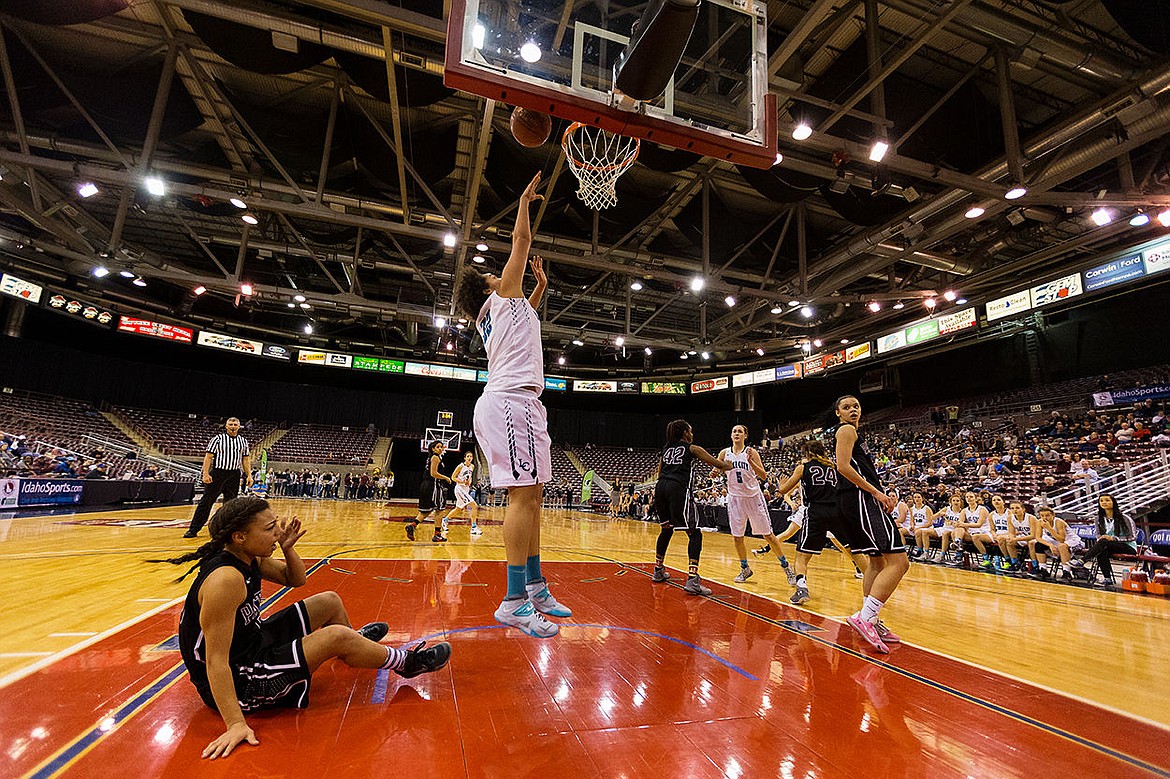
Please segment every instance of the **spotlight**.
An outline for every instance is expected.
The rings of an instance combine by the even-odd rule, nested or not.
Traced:
[[[542,53],[540,48],[535,42],[529,41],[522,45],[520,49],[520,56],[525,62],[534,63],[540,60]]]
[[[823,347],[823,341],[820,339],[814,339],[812,343],[814,347],[819,348]]]
[[[119,271],[119,275],[125,278],[133,278],[137,275],[132,271],[124,269]]]
[[[486,33],[485,27],[481,24],[478,23],[474,25],[472,32],[472,44],[474,49],[482,49],[485,41]]]
[[[308,310],[311,308],[310,304],[306,302],[303,302],[299,304],[299,306],[302,310]]]
[[[89,198],[99,193],[99,188],[92,182],[87,181],[78,185],[77,190],[78,195],[83,198]]]
[[[700,356],[704,360],[709,360],[710,358],[710,353],[706,351],[703,351]]]
[[[765,355],[765,350],[761,347],[760,347],[755,350],[757,354],[757,355],[762,356],[761,357]]]
[[[812,343],[806,341],[801,344],[801,348],[804,353],[810,353],[812,349]]]
[[[634,291],[640,291],[644,288],[642,282],[635,279],[630,285],[630,289]]]
[[[312,323],[306,323],[303,328],[303,332],[307,335],[311,335],[314,330]]]
[[[485,262],[485,258],[481,255],[475,255],[472,257],[472,261],[477,264],[482,264]]]
[[[701,277],[695,276],[690,282],[690,288],[692,292],[699,292],[704,288],[705,284],[705,280]]]
[[[147,282],[140,277],[136,277],[132,282],[135,286],[142,287],[147,287]]]
[[[692,349],[687,352],[690,356],[694,356],[697,354],[696,350],[694,350]]]
[[[298,303],[306,302],[306,297],[301,294],[297,294],[293,296],[293,300]]]
[[[957,305],[965,305],[968,301],[966,298],[960,297],[955,301]]]
[[[812,134],[812,128],[807,123],[801,122],[792,130],[792,137],[794,140],[801,141],[808,139]]]
[[[781,313],[783,309],[777,304],[771,307],[770,314],[777,315]]]
[[[228,200],[231,204],[239,209],[243,210],[247,208],[247,205],[245,201],[238,197],[233,197]]]
[[[580,339],[573,339],[572,344],[579,347],[583,347],[585,345],[584,342]]]
[[[247,296],[252,296],[254,291],[253,286],[249,283],[245,282],[240,284],[240,291],[242,295]]]
[[[811,319],[814,315],[814,310],[811,306],[805,305],[800,310],[801,315],[806,319]]]
[[[794,300],[792,300],[788,302],[788,306],[793,308],[799,306],[801,302]]]
[[[465,329],[466,325],[465,323],[461,322],[456,324],[456,328],[457,330],[461,330]]]
[[[446,233],[443,237],[442,242],[445,247],[450,248],[455,247],[457,240],[457,236],[453,233]]]
[[[957,294],[951,290],[945,291],[943,296],[945,300],[949,302],[953,302],[957,299]]]
[[[443,328],[446,326],[447,322],[446,318],[442,316],[435,316],[433,322],[434,326],[437,328]]]
[[[157,176],[152,175],[145,178],[145,184],[148,191],[152,196],[159,197],[165,195],[166,189],[165,183],[163,179]]]
[[[644,348],[644,352],[646,356],[651,356],[653,353],[653,349],[652,351],[651,347],[648,346]]]
[[[207,290],[205,286],[199,285],[194,288],[193,292],[195,296],[200,296],[204,294]]]
[[[783,157],[782,153],[778,152],[777,153],[774,159],[774,165],[779,165],[783,161]]]
[[[97,278],[102,278],[106,277],[110,273],[109,269],[103,266],[96,266],[92,271],[92,275]]]
[[[891,307],[895,310],[901,310],[904,308],[904,304],[902,301],[898,301]]]
[[[724,300],[725,304],[730,308],[736,306],[736,298],[731,295],[727,295]]]
[[[849,344],[850,340],[846,338],[840,339],[840,343],[844,345]]]
[[[1098,208],[1092,212],[1090,218],[1093,223],[1098,226],[1105,226],[1112,222],[1113,218],[1112,212],[1106,208]]]
[[[241,216],[242,221],[250,225],[254,225],[258,224],[258,218],[254,215],[250,213],[246,213]]]
[[[451,340],[446,343],[446,350],[450,352],[450,351],[454,351],[454,344]]]
[[[1008,190],[1005,194],[1005,198],[1009,200],[1015,200],[1020,198],[1027,194],[1027,188],[1022,186],[1017,185]]]
[[[937,301],[933,298],[926,298],[924,302],[925,307],[932,310],[937,306]]]
[[[1160,212],[1156,217],[1158,222],[1164,227],[1170,227],[1170,209],[1167,209]]]
[[[297,304],[293,302],[290,302],[286,304],[291,309],[295,309],[297,306]]]
[[[1130,219],[1129,224],[1134,227],[1141,227],[1147,225],[1150,221],[1149,215],[1143,212],[1139,212]]]
[[[476,244],[476,250],[480,252],[484,252],[488,251],[489,247],[487,244],[482,241]]]
[[[888,152],[889,146],[887,142],[879,140],[875,142],[871,148],[869,155],[870,161],[876,162],[880,162]]]
[[[625,339],[623,335],[619,335],[615,337],[614,342],[617,347],[622,347],[625,343]]]
[[[688,359],[688,354],[684,352],[680,355],[680,359],[684,360]]]
[[[558,365],[564,366],[566,362],[566,358],[562,355],[558,357]]]
[[[965,212],[965,217],[969,219],[976,219],[980,217],[985,213],[985,209],[980,206],[973,206]]]
[[[880,302],[876,301],[872,301],[868,304],[868,308],[871,312],[876,313],[881,310],[881,306]]]

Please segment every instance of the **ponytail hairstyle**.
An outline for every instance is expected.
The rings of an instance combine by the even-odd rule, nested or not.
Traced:
[[[807,459],[816,461],[829,468],[834,468],[835,466],[828,456],[827,452],[823,443],[817,440],[811,438],[801,443],[801,449],[802,453]]]
[[[487,275],[471,265],[465,265],[458,276],[455,284],[453,297],[457,308],[474,323],[484,303],[490,294],[487,282]]]
[[[438,455],[435,451],[435,446],[438,444],[442,444],[442,442],[436,439],[428,444],[427,450],[430,455]]]
[[[174,581],[181,582],[209,559],[224,550],[234,533],[244,531],[256,515],[270,508],[270,504],[265,499],[255,496],[236,497],[224,503],[211,518],[208,527],[211,539],[194,551],[174,558],[146,560],[152,563],[167,563],[179,565],[195,561],[194,565]]]
[[[683,441],[683,437],[690,428],[690,424],[685,420],[681,419],[677,419],[669,423],[666,430],[666,445],[669,446]]]

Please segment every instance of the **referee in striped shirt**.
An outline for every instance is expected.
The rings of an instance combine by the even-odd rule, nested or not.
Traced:
[[[239,432],[241,425],[238,418],[232,417],[225,422],[225,432],[214,436],[208,443],[202,469],[202,480],[205,486],[203,495],[184,538],[195,538],[207,522],[216,499],[222,494],[225,502],[238,497],[242,473],[251,478],[249,442]]]

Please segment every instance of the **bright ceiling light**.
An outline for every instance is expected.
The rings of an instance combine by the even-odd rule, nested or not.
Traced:
[[[635,279],[630,285],[630,289],[634,291],[641,291],[644,287],[641,281]]]
[[[710,352],[704,351],[700,355],[703,360],[709,360],[710,356]]]
[[[312,323],[306,323],[303,328],[303,332],[307,335],[311,335],[314,330]]]
[[[770,313],[776,315],[781,314],[783,310],[778,304],[771,306]]]
[[[625,344],[625,339],[623,335],[619,335],[615,337],[614,342],[616,346],[621,347]]]
[[[881,306],[880,302],[876,301],[871,301],[868,305],[868,309],[872,312],[876,313],[881,310]]]
[[[232,205],[242,210],[247,208],[246,202],[242,199],[238,197],[233,197],[228,200]]]
[[[732,295],[727,295],[724,300],[725,304],[730,308],[736,306],[736,298]]]
[[[1014,186],[1005,193],[1005,198],[1009,200],[1015,200],[1020,198],[1027,194],[1027,188],[1022,186]]]
[[[800,310],[801,315],[806,319],[811,319],[814,315],[814,310],[811,306],[805,305]]]
[[[696,350],[694,350],[692,349],[687,352],[690,356],[694,356],[697,354]]]
[[[897,301],[892,308],[895,310],[902,310],[904,307],[904,303],[901,301]]]
[[[840,340],[840,343],[844,345],[849,343],[850,341],[849,339],[845,338],[844,338]]]
[[[132,282],[135,286],[142,287],[147,287],[147,282],[140,277],[136,277]]]
[[[92,182],[87,181],[79,184],[77,187],[77,192],[80,197],[85,198],[89,198],[99,193],[99,188]]]
[[[97,278],[103,278],[110,273],[109,269],[103,266],[96,266],[92,271],[92,275]]]
[[[957,305],[965,305],[968,301],[965,297],[960,297],[955,301]]]
[[[289,302],[287,305],[289,308],[294,309],[297,307],[297,304],[293,302]]]
[[[1149,215],[1143,212],[1140,212],[1132,217],[1129,222],[1130,226],[1137,227],[1141,227],[1149,224],[1150,220]]]
[[[199,285],[194,288],[193,292],[195,296],[200,296],[206,293],[207,289],[204,285]]]
[[[159,197],[165,195],[166,189],[165,183],[163,179],[157,176],[152,175],[145,178],[145,184],[148,191],[152,196]]]
[[[680,359],[684,360],[688,359],[689,355],[685,352],[680,355]]]
[[[798,141],[802,141],[808,139],[812,134],[812,127],[806,123],[801,122],[792,130],[792,138]]]
[[[534,41],[528,41],[521,46],[520,51],[520,56],[525,62],[534,63],[540,60],[542,55],[540,47]]]
[[[566,358],[562,355],[558,357],[558,364],[563,366],[566,362]]]
[[[976,219],[984,215],[985,211],[984,207],[978,206],[973,206],[966,211],[965,217],[969,219]]]
[[[250,225],[258,225],[258,218],[254,215],[250,213],[246,213],[241,216],[242,221]]]
[[[792,300],[788,302],[788,306],[791,307],[796,307],[800,305],[800,301]]]
[[[297,294],[293,296],[293,300],[298,303],[305,302],[307,298],[301,294]]]
[[[949,302],[955,301],[958,296],[953,290],[948,290],[944,292],[943,297]]]
[[[448,248],[454,248],[457,242],[457,238],[455,234],[449,232],[444,234],[442,241],[443,245]]]
[[[884,141],[880,140],[875,142],[871,148],[869,155],[870,161],[879,162],[884,158],[889,149],[889,144]]]
[[[461,330],[465,329],[466,325],[465,323],[461,322],[457,324],[456,325],[456,329]]]
[[[299,307],[304,310],[308,310],[311,308],[310,304],[306,302],[299,303]]]
[[[760,347],[756,349],[756,351],[757,355],[762,356],[766,355],[765,354],[765,350],[761,347]]]
[[[806,353],[811,352],[812,348],[812,344],[806,341],[801,344],[801,349]]]
[[[932,310],[937,306],[937,301],[933,298],[926,298],[924,302],[925,307]]]
[[[119,275],[125,278],[134,278],[136,274],[132,271],[126,269],[122,269],[124,270],[119,271]]]
[[[774,165],[779,165],[783,160],[783,156],[781,152],[777,152],[774,159]]]
[[[433,322],[435,327],[442,328],[446,326],[447,322],[446,318],[442,316],[435,316]]]
[[[696,276],[691,279],[690,284],[690,288],[692,292],[699,292],[704,288],[705,284],[705,280],[701,277]]]
[[[1114,218],[1111,210],[1106,208],[1098,208],[1092,212],[1090,219],[1096,226],[1104,226],[1110,224]]]
[[[651,356],[653,353],[653,349],[652,351],[651,347],[648,346],[644,348],[644,352],[646,356]]]
[[[482,24],[478,23],[474,25],[472,32],[472,44],[474,49],[482,49],[484,45],[486,34],[486,29]]]
[[[240,284],[240,292],[245,296],[249,296],[253,295],[254,290],[252,284],[245,282]]]
[[[445,347],[447,351],[453,351],[454,349],[454,344],[452,341],[448,341]]]
[[[476,250],[480,252],[484,252],[488,251],[489,247],[487,244],[482,241],[476,244]]]
[[[585,345],[582,339],[573,339],[571,343],[576,346],[580,347]]]
[[[814,339],[812,343],[814,347],[819,348],[823,347],[823,341],[820,339]]]
[[[1157,216],[1157,221],[1164,227],[1170,227],[1170,209],[1167,209],[1160,212]]]
[[[481,255],[475,255],[472,257],[472,261],[477,264],[483,264],[486,258]]]

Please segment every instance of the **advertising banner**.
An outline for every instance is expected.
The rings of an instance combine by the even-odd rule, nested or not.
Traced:
[[[1085,290],[1092,291],[1143,276],[1146,272],[1141,253],[1135,253],[1092,268],[1084,272]]]
[[[472,368],[459,367],[451,366],[451,378],[458,380],[475,382],[477,374],[476,369]]]
[[[1030,293],[1027,289],[1022,291],[993,300],[985,305],[988,322],[993,321],[1006,317],[1017,315],[1029,310],[1032,306]]]
[[[729,377],[718,377],[716,378],[702,380],[691,383],[691,394],[698,394],[712,391],[729,389]]]
[[[805,360],[803,364],[805,375],[813,375],[824,371],[824,355],[819,355]]]
[[[566,378],[545,376],[544,381],[544,388],[547,390],[566,391],[568,386]]]
[[[900,330],[880,337],[877,342],[877,352],[881,354],[901,348],[907,345],[905,330]]]
[[[1081,277],[1079,273],[1074,273],[1031,288],[1030,292],[1032,307],[1039,307],[1080,295],[1084,291],[1081,282]]]
[[[481,383],[486,383],[488,380],[488,370],[477,370],[477,381]]]
[[[617,381],[617,393],[623,393],[630,394],[639,392],[639,385],[637,381]]]
[[[352,359],[352,366],[354,369],[370,371],[379,371],[379,359],[375,358],[360,356],[354,356]]]
[[[790,364],[778,366],[774,369],[775,380],[778,381],[796,378],[802,378],[804,374],[804,368],[803,363]]]
[[[9,274],[5,273],[0,278],[0,292],[13,296],[34,304],[39,303],[44,289],[39,285],[18,278]]]
[[[823,355],[823,368],[827,370],[827,369],[839,366],[845,364],[846,360],[846,350],[841,350]]]
[[[573,392],[592,392],[617,393],[617,383],[613,381],[585,380],[573,380]]]
[[[405,365],[405,373],[409,375],[415,375],[432,377],[437,378],[452,378],[452,370],[451,366],[406,362]]]
[[[938,334],[945,335],[973,327],[977,325],[976,309],[974,307],[938,317]]]
[[[872,356],[871,342],[866,342],[849,346],[845,351],[845,359],[847,363],[851,363],[860,360],[866,359]]]
[[[14,507],[18,505],[19,495],[19,480],[14,478],[5,478],[0,480],[0,508],[7,507]]]
[[[273,344],[264,344],[261,353],[262,356],[274,359],[278,359],[287,361],[291,360],[292,352],[289,348]]]
[[[764,369],[760,369],[753,372],[753,384],[769,383],[775,381],[775,368],[766,368]]]
[[[1170,241],[1153,246],[1142,253],[1144,262],[1145,272],[1147,275],[1167,270],[1170,266]]]
[[[405,362],[400,360],[381,358],[378,363],[378,370],[383,372],[403,374],[405,371]]]
[[[113,321],[116,315],[106,307],[93,304],[80,300],[73,296],[65,293],[53,293],[46,301],[49,308],[55,311],[72,315],[101,326],[109,326]]]
[[[646,394],[651,394],[686,395],[686,387],[685,383],[675,382],[642,382],[641,391]]]
[[[905,331],[905,340],[907,346],[911,346],[939,337],[939,324],[938,320],[930,319],[907,327]]]
[[[337,353],[327,353],[325,359],[324,364],[331,367],[348,368],[352,367],[352,358],[350,355]]]
[[[258,355],[262,353],[263,343],[230,335],[216,333],[205,330],[198,332],[197,343],[204,346],[241,353],[253,355]]]
[[[587,504],[591,501],[593,481],[596,475],[594,470],[590,469],[583,475],[582,484],[582,495],[581,499],[583,504]]]
[[[302,349],[298,351],[298,362],[303,363],[320,365],[324,365],[326,360],[327,354],[326,352]]]
[[[754,372],[747,372],[736,374],[732,376],[732,386],[735,387],[747,386],[754,383]]]
[[[84,481],[77,479],[19,479],[19,493],[18,506],[45,505],[77,504],[81,502]]]
[[[1150,399],[1157,399],[1170,397],[1170,385],[1160,384],[1147,387],[1123,389],[1118,389],[1093,393],[1093,405],[1098,408],[1119,405],[1126,405]]]
[[[191,343],[194,338],[194,331],[190,329],[156,322],[150,320],[121,316],[119,320],[118,330],[143,335],[151,336],[167,340],[183,343]]]

